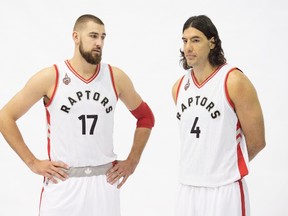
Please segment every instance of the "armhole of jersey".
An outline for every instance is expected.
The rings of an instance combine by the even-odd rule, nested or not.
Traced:
[[[241,71],[242,72],[241,70],[235,67],[233,68],[231,68],[226,75],[225,80],[225,81],[224,85],[226,98],[228,102],[232,108],[234,110],[235,110],[235,106],[231,99],[229,94],[228,89],[227,81],[230,74],[233,70],[237,69]]]
[[[184,74],[179,82],[176,93],[176,102],[177,104],[178,98],[180,87],[181,85],[185,75]]]
[[[111,80],[115,95],[117,100],[118,100],[118,95],[115,84],[113,72],[112,67],[108,64],[109,69],[110,73]]]
[[[48,107],[52,102],[56,93],[56,92],[58,85],[59,76],[59,72],[58,68],[56,64],[53,65],[55,69],[56,77],[55,83],[52,95],[48,103],[44,105],[46,106],[44,107]]]

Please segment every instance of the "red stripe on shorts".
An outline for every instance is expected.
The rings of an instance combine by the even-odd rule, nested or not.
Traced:
[[[246,216],[245,200],[244,190],[243,188],[243,184],[241,180],[237,181],[239,182],[240,191],[241,201],[242,215],[242,216]]]

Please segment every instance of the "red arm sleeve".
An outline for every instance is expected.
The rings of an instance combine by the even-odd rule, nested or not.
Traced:
[[[130,111],[137,120],[137,128],[139,127],[148,128],[152,129],[155,123],[155,119],[152,111],[148,105],[143,100],[142,103],[135,109],[131,111]]]

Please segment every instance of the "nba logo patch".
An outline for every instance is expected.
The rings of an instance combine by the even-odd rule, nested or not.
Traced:
[[[69,77],[68,76],[66,72],[64,79],[63,77],[63,82],[66,86],[67,85],[71,82],[71,78]]]

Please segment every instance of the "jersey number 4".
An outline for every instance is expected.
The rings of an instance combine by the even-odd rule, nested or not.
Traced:
[[[201,131],[199,126],[197,126],[197,125],[199,118],[200,117],[196,117],[194,121],[193,125],[190,132],[192,134],[196,134],[196,138],[199,138],[200,136]]]
[[[86,120],[91,119],[92,121],[91,128],[90,126],[89,134],[92,135],[94,134],[95,127],[98,119],[98,115],[82,115],[77,118],[82,121],[82,135],[86,135],[87,131],[86,126],[87,125]]]

